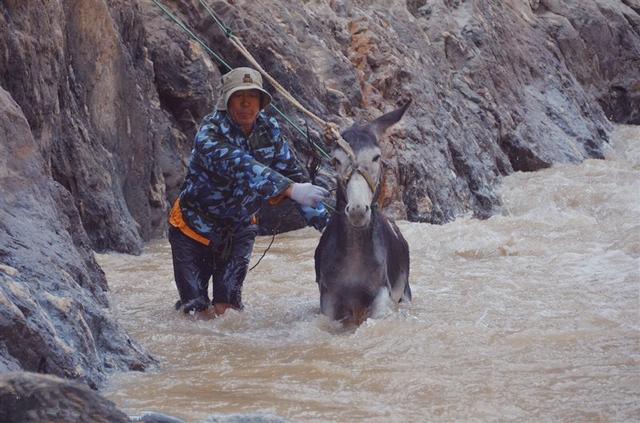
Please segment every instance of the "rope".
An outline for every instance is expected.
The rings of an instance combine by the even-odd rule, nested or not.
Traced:
[[[155,4],[172,20],[185,32],[188,34],[205,49],[205,50],[228,70],[233,68],[221,57],[207,46],[203,41],[175,16],[158,0],[152,0],[154,4]]]
[[[325,202],[321,202],[324,206],[334,214],[337,213],[337,209],[330,205]]]
[[[227,37],[231,37],[232,33],[231,29],[224,24],[207,4],[201,0],[199,0],[199,2],[207,11]]]
[[[330,122],[324,120],[310,111],[303,105],[292,95],[274,78],[263,68],[244,45],[238,37],[219,19],[215,13],[203,0],[198,1],[203,6],[225,34],[231,43],[271,84],[282,96],[302,112],[325,128],[325,136],[330,140],[337,143],[349,156],[353,160],[355,160],[355,155],[349,144],[341,137],[337,124]],[[331,158],[323,150],[326,157]]]
[[[335,123],[326,121],[317,116],[306,108],[277,81],[267,72],[260,65],[242,43],[238,37],[232,34],[228,37],[231,43],[271,84],[282,96],[302,112],[314,120],[325,128],[325,132],[328,132],[328,138],[335,142],[353,159],[355,159],[355,155],[349,145],[340,135],[338,127]]]
[[[214,51],[202,40],[185,24],[181,21],[165,6],[158,0],[152,0],[176,25],[186,33],[219,63],[228,71],[233,69],[223,58]],[[302,135],[308,138],[314,148],[327,159],[331,159],[331,156],[318,144],[309,138],[307,133],[294,122],[282,111],[271,102],[270,107],[276,112],[290,125]],[[227,27],[216,17],[213,18],[227,36],[232,34],[231,30]],[[204,5],[213,17],[214,16],[209,7]]]
[[[262,255],[254,265],[248,270],[249,272],[251,271],[260,264],[261,260],[265,257],[267,253],[270,249],[275,239],[276,233],[276,229],[274,229],[272,234],[272,238],[268,246],[265,250]]]
[[[322,119],[307,109],[296,99],[280,84],[264,70],[242,43],[214,12],[203,0],[198,1],[203,6],[235,48],[262,74],[283,97],[291,102],[294,106],[320,124],[326,129],[324,135],[330,142],[334,142],[345,151],[352,161],[355,161],[355,155],[349,144],[344,140],[340,134],[337,124]],[[233,69],[224,59],[215,52],[191,30],[187,25],[182,22],[158,0],[152,0],[166,15],[216,60],[229,71]],[[297,125],[283,112],[272,103],[269,106],[275,111],[288,123],[301,134],[306,137],[321,155],[330,160],[331,156],[319,145],[309,137],[309,133],[304,131]],[[325,207],[336,214],[336,209],[325,202],[321,202]]]

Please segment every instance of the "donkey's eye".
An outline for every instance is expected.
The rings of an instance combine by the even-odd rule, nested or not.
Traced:
[[[382,155],[378,154],[374,156],[372,160],[374,162],[378,162],[380,160],[381,156]]]
[[[343,163],[342,165],[342,160],[341,160],[337,157],[335,157],[331,159],[331,164],[334,166],[332,167],[338,171],[344,167]]]

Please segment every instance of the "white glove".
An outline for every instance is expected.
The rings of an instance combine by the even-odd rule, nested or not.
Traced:
[[[325,188],[308,183],[292,183],[289,195],[291,199],[304,206],[317,207],[318,203],[329,197],[329,192]]]

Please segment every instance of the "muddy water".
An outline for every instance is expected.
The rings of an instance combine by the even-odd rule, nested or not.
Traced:
[[[351,331],[343,329],[319,315],[318,294],[314,279],[313,253],[319,234],[307,229],[278,236],[270,252],[245,281],[245,311],[210,320],[182,315],[172,309],[177,296],[173,282],[169,247],[166,241],[153,242],[142,256],[105,255],[98,257],[109,278],[114,313],[127,330],[162,362],[157,371],[115,375],[104,393],[132,415],[143,410],[161,411],[193,422],[215,413],[268,412],[301,422],[348,421],[400,422],[419,421],[640,421],[640,129],[622,126],[616,130],[616,145],[605,161],[590,160],[578,166],[564,164],[538,173],[516,174],[505,179],[503,189],[504,213],[484,221],[462,218],[444,226],[399,222],[411,248],[413,302]],[[271,238],[260,238],[253,253],[256,260]]]

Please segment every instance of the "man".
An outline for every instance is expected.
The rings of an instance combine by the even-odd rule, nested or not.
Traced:
[[[222,76],[222,93],[215,112],[205,117],[196,136],[184,184],[180,195],[174,204],[170,215],[169,240],[171,244],[175,279],[180,298],[176,306],[186,313],[205,310],[209,307],[208,282],[213,275],[213,312],[219,316],[229,308],[242,309],[241,291],[257,232],[255,216],[266,200],[273,205],[286,196],[294,200],[308,223],[320,230],[326,225],[328,214],[321,202],[329,193],[323,188],[304,181],[304,173],[291,153],[287,141],[281,136],[279,127],[275,119],[267,117],[262,111],[271,101],[271,95],[262,88],[262,76],[252,68],[240,67]]]

